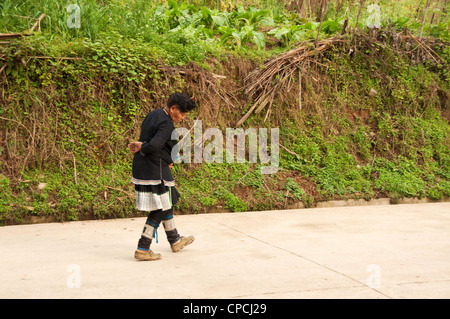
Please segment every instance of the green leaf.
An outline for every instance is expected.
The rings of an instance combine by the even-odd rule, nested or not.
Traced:
[[[255,43],[258,47],[259,49],[263,49],[265,46],[265,37],[263,33],[261,32],[253,31],[253,43]]]
[[[281,39],[283,36],[284,35],[290,32],[290,29],[288,27],[284,26],[280,28],[277,28],[273,29],[267,33],[273,35],[278,39]]]
[[[335,20],[327,20],[322,23],[322,29],[325,33],[332,34],[338,32],[341,28],[339,23]]]
[[[202,6],[201,9],[202,15],[203,13],[203,18],[205,18],[206,19],[211,17],[211,10],[204,6]]]
[[[274,20],[272,16],[265,16],[267,17],[263,17],[259,22],[260,25],[263,26],[275,26],[275,24]]]
[[[306,23],[301,26],[303,29],[312,30],[316,30],[319,23],[309,22]]]
[[[207,28],[204,28],[201,30],[206,37],[210,38],[210,39],[214,37],[214,32],[211,30]]]
[[[211,17],[215,24],[216,24],[220,26],[224,26],[226,23],[226,18],[223,16],[218,15],[215,15],[211,16]]]
[[[224,35],[231,35],[232,32],[237,30],[235,30],[235,29],[228,26],[223,26],[218,28],[218,31]]]

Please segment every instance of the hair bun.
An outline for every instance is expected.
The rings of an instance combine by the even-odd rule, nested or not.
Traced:
[[[173,93],[169,99],[167,104],[169,108],[170,107],[176,105],[181,112],[186,113],[192,110],[197,106],[194,100],[194,98],[185,93]]]

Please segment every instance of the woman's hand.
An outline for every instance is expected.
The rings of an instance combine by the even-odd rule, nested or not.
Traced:
[[[132,142],[128,144],[128,147],[132,153],[136,153],[140,151],[141,149],[141,147],[143,143],[141,142]]]

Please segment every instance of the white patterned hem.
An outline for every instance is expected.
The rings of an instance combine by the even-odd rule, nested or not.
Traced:
[[[162,211],[168,210],[172,207],[172,203],[170,193],[170,191],[159,195],[154,193],[148,192],[141,192],[135,191],[136,199],[136,209],[141,211],[145,211],[164,210]]]
[[[161,180],[143,180],[137,179],[133,177],[130,182],[136,185],[157,185],[161,184]],[[175,181],[167,181],[163,180],[165,186],[170,187],[176,186],[175,185]]]

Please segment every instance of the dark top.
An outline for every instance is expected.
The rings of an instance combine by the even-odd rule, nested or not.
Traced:
[[[156,109],[149,113],[145,118],[141,127],[141,132],[139,141],[143,143],[141,147],[141,151],[134,154],[132,169],[132,181],[134,184],[147,185],[153,185],[161,183],[162,180],[166,182],[173,182],[174,180],[168,165],[173,163],[171,156],[172,148],[176,145],[177,140],[171,140],[171,134],[175,128],[173,122],[163,109]]]

